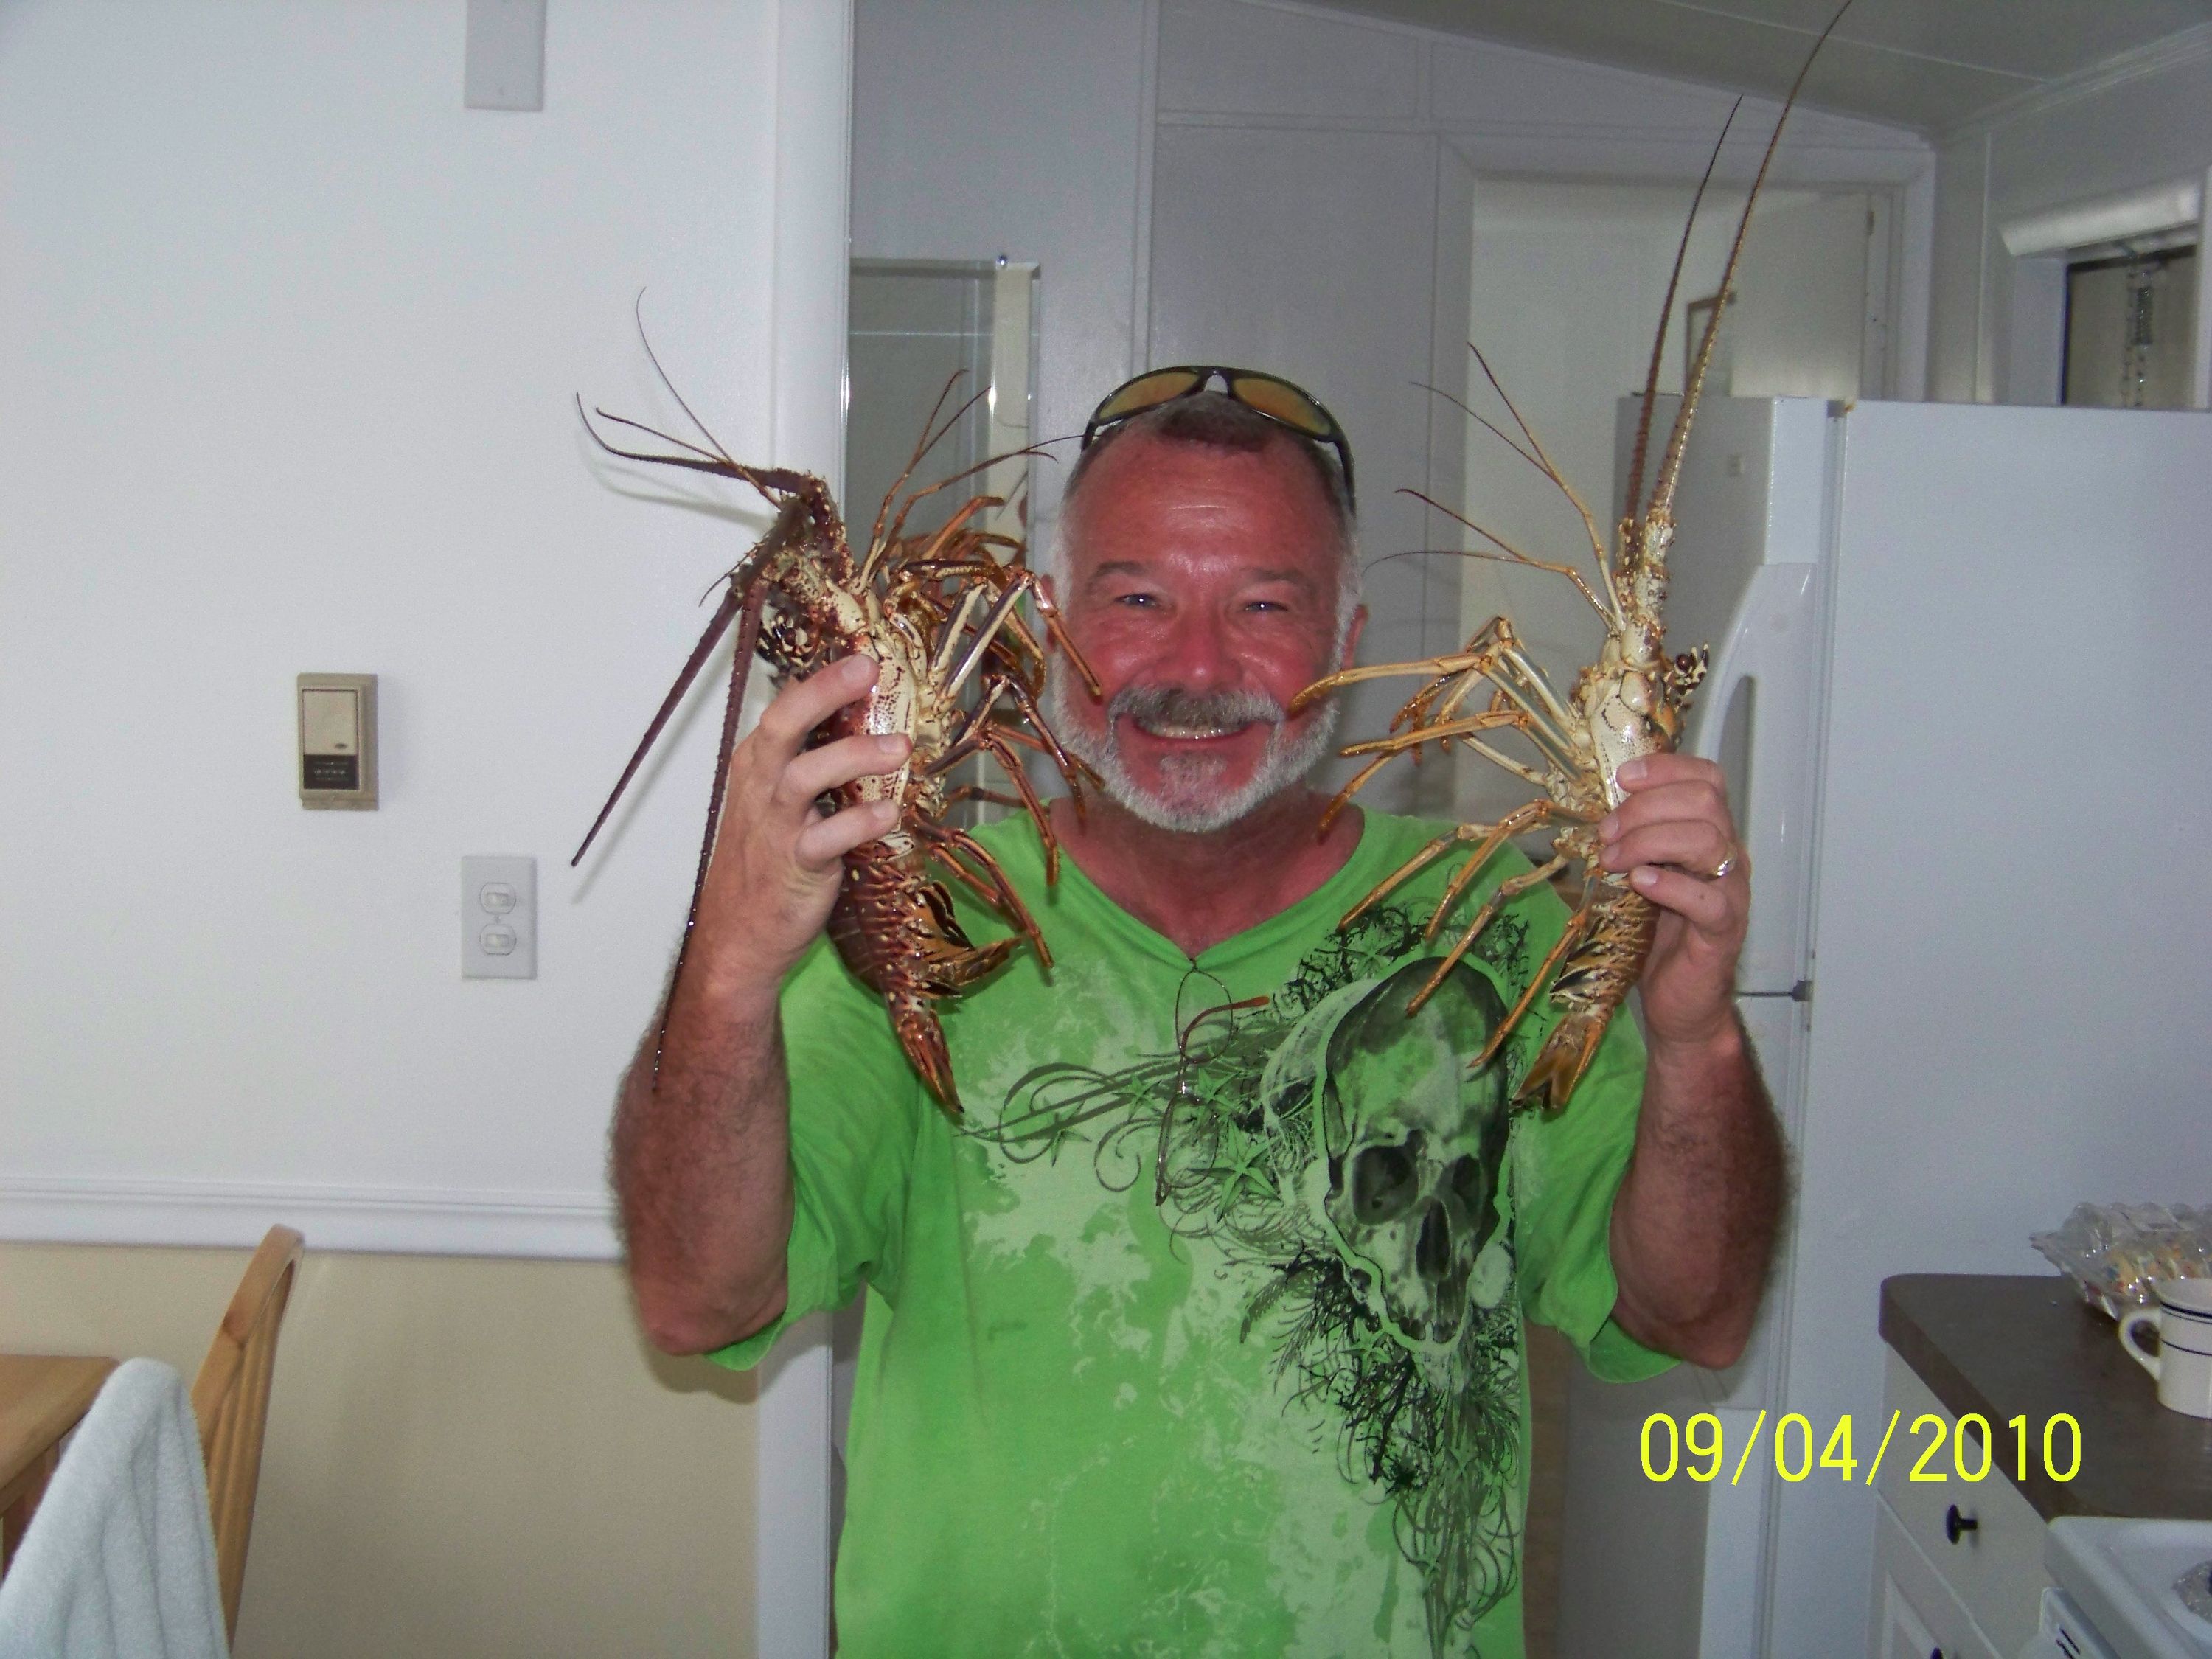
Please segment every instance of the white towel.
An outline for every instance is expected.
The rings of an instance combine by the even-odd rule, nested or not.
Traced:
[[[0,1659],[224,1659],[228,1650],[201,1450],[188,1395],[178,1371],[157,1361],[133,1358],[112,1372],[70,1443],[0,1587]]]

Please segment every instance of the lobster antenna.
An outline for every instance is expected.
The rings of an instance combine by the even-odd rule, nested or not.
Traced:
[[[1724,121],[1693,196],[1667,287],[1646,380],[1624,500],[1629,512],[1634,513],[1640,495],[1665,342],[1698,212],[1730,129],[1743,101],[1739,96]],[[1726,281],[1718,306],[1725,306]]]
[[[1463,556],[1518,564],[1561,575],[1571,581],[1602,620],[1610,620],[1610,614],[1580,573],[1567,566],[1538,560],[1524,553],[1492,531],[1419,490],[1403,487],[1397,493],[1419,501],[1492,543],[1503,551],[1495,553],[1481,549],[1444,550]]]
[[[641,422],[611,414],[602,408],[595,408],[593,411],[602,419],[650,435],[705,460],[721,462],[726,459],[711,451]],[[580,412],[582,408],[579,396]]]
[[[684,398],[663,366],[650,342],[642,320],[641,307],[644,290],[641,287],[634,302],[634,314],[642,346],[659,380],[680,408],[720,459],[735,464],[724,447]]]
[[[1790,114],[1815,59],[1853,2],[1843,0],[1807,56],[1792,84],[1764,154],[1739,222],[1720,283],[1719,297],[1700,340],[1698,350],[1668,441],[1646,517],[1669,512],[1690,428],[1741,256],[1752,213]]]
[[[1516,454],[1540,471],[1543,471],[1542,464],[1516,440],[1492,421],[1477,412],[1462,398],[1442,388],[1424,381],[1413,381],[1413,386],[1450,404],[1470,419],[1485,427]]]
[[[743,584],[732,579],[724,599],[664,700],[603,807],[571,860],[571,867],[580,863],[732,620],[745,612],[749,633],[741,633],[741,640],[757,640],[760,593],[750,576]],[[769,532],[746,556],[756,567],[796,539],[804,517],[803,505],[795,500],[785,505]],[[752,647],[749,643],[739,660],[740,665],[749,663]],[[735,695],[742,696],[742,684]]]
[[[576,401],[580,420],[596,445],[605,453],[629,460],[685,468],[746,483],[772,502],[801,491],[808,482],[806,475],[785,469],[752,467],[722,458],[715,458],[672,435],[595,407],[590,412],[608,422],[632,428],[693,453],[690,455],[666,455],[625,449],[608,441],[594,427],[579,397]]]
[[[732,620],[743,608],[744,599],[733,584],[669,690],[611,793],[570,861],[571,868],[580,863],[667,723]]]
[[[1562,477],[1494,422],[1475,411],[1468,404],[1447,390],[1418,380],[1413,385],[1445,401],[1491,433],[1561,489],[1583,521],[1601,571],[1607,568],[1607,556],[1595,522],[1579,496],[1566,485]]]
[[[879,517],[877,529],[872,532],[870,549],[862,568],[863,576],[872,571],[881,551],[902,537],[908,514],[921,501],[951,485],[985,471],[1002,461],[1044,455],[1041,446],[1030,447],[992,455],[931,485],[911,493],[902,504],[887,532],[883,531]],[[979,495],[977,501],[994,501],[999,498]]]
[[[673,1004],[695,931],[723,808],[744,696],[757,643],[766,590],[756,587],[744,601],[725,706],[719,750],[700,858],[681,940],[673,963],[656,1033],[651,1090],[657,1092]]]
[[[1491,385],[1546,472],[1568,496],[1586,520],[1589,517],[1578,495],[1566,482],[1507,392],[1480,347],[1469,341],[1469,348]]]
[[[915,491],[908,498],[892,527],[892,538],[896,539],[913,507],[927,498],[962,481],[987,471],[1002,462],[1028,458],[1054,459],[1040,446],[1033,445],[991,455],[934,483]],[[976,498],[980,500],[997,499],[986,495]]]
[[[978,391],[939,425],[945,402],[966,371],[955,369],[941,390],[924,425],[923,432],[903,471],[887,490],[870,530],[870,549],[882,541],[886,519],[890,515],[891,505],[929,453],[988,392],[988,387]]]

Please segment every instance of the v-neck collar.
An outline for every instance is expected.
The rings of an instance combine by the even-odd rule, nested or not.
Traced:
[[[1281,911],[1212,945],[1194,957],[1121,905],[1094,882],[1073,856],[1063,852],[1059,880],[1100,909],[1108,925],[1147,953],[1182,971],[1194,967],[1215,972],[1271,950],[1284,939],[1310,932],[1314,910],[1340,916],[1354,897],[1374,886],[1384,872],[1377,867],[1389,860],[1388,836],[1379,832],[1376,813],[1363,811],[1359,840],[1343,864],[1314,890]]]

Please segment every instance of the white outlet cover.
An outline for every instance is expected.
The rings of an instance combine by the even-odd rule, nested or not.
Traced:
[[[535,979],[538,935],[534,856],[468,855],[461,860],[461,924],[462,977]]]

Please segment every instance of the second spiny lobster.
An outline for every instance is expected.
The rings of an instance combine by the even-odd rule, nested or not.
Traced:
[[[1705,651],[1667,654],[1662,618],[1675,490],[1682,458],[1756,199],[1813,58],[1843,15],[1838,10],[1799,71],[1765,149],[1734,234],[1723,276],[1648,498],[1641,498],[1666,328],[1689,246],[1690,224],[1684,227],[1651,355],[1625,497],[1627,506],[1610,550],[1589,507],[1561,473],[1477,349],[1474,355],[1518,435],[1458,405],[1539,471],[1565,495],[1581,520],[1597,567],[1595,586],[1573,567],[1531,557],[1474,521],[1410,490],[1492,545],[1472,554],[1547,571],[1571,582],[1601,619],[1606,635],[1600,653],[1562,696],[1528,653],[1507,617],[1492,617],[1455,653],[1430,659],[1346,669],[1309,685],[1288,706],[1292,715],[1343,685],[1370,678],[1421,673],[1429,680],[1395,715],[1389,736],[1348,746],[1344,755],[1374,757],[1328,806],[1324,829],[1375,773],[1398,755],[1460,744],[1536,787],[1539,797],[1492,823],[1466,823],[1430,842],[1346,914],[1346,926],[1416,874],[1459,848],[1468,849],[1425,929],[1431,941],[1492,858],[1515,836],[1553,830],[1550,857],[1498,883],[1408,1005],[1417,1012],[1510,900],[1577,865],[1583,873],[1582,898],[1522,994],[1470,1064],[1488,1065],[1544,993],[1558,1018],[1516,1089],[1516,1103],[1562,1110],[1589,1066],[1608,1022],[1639,979],[1656,931],[1657,909],[1619,873],[1602,871],[1598,823],[1626,798],[1618,776],[1629,760],[1675,747],[1691,695],[1705,674]],[[1534,751],[1532,763],[1496,746],[1509,732]],[[1691,208],[1692,222],[1721,151],[1717,142]]]
[[[961,1109],[936,1004],[992,972],[1024,941],[1047,968],[1052,957],[1029,911],[991,853],[944,817],[955,800],[980,795],[1029,811],[1044,842],[1048,880],[1057,875],[1058,846],[1046,811],[1024,775],[1019,748],[1048,754],[1082,807],[1081,764],[1062,750],[1036,706],[1046,668],[1042,647],[1017,608],[1030,597],[1047,631],[1095,697],[1098,684],[1024,561],[1021,541],[980,526],[1000,498],[979,494],[959,505],[942,529],[909,535],[904,526],[915,504],[969,473],[899,498],[921,461],[965,410],[931,422],[857,557],[824,480],[808,472],[744,465],[731,458],[677,395],[703,445],[597,410],[602,421],[647,433],[677,453],[623,449],[585,423],[602,448],[620,458],[699,471],[746,483],[778,510],[769,530],[721,579],[721,601],[571,863],[580,861],[690,686],[733,622],[738,630],[705,833],[686,921],[656,1036],[655,1075],[712,857],[750,665],[757,652],[781,678],[807,675],[848,654],[866,654],[879,665],[874,688],[823,723],[817,744],[859,733],[907,736],[913,748],[898,770],[839,787],[824,803],[830,811],[888,799],[900,809],[892,830],[845,855],[845,877],[827,929],[837,953],[861,981],[883,996],[897,1041],[934,1097],[955,1118]],[[1012,936],[978,946],[963,931],[939,872],[971,890],[1012,927]],[[947,784],[950,769],[977,754],[991,756],[1018,793],[1013,798]]]

